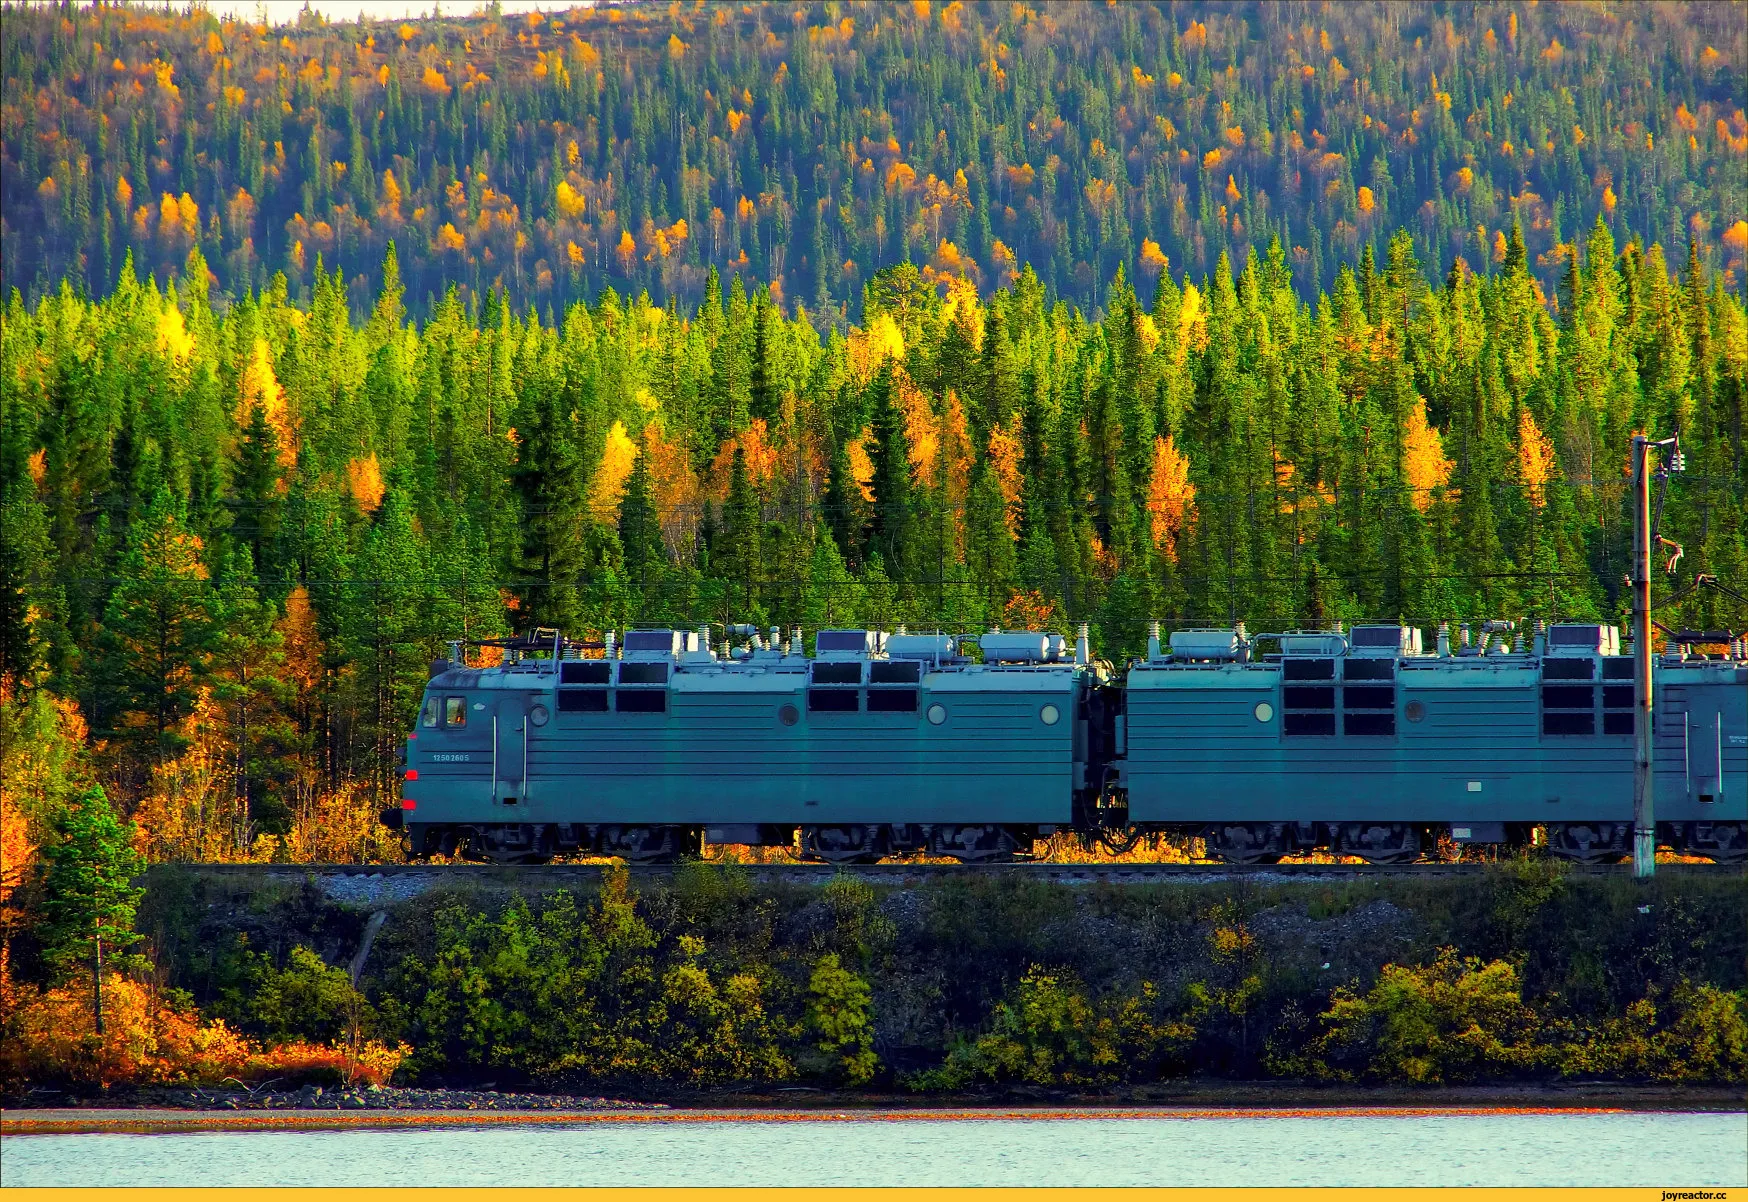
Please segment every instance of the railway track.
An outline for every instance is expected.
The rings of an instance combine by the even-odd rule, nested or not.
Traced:
[[[759,883],[822,883],[842,874],[873,884],[901,885],[961,877],[1001,877],[1068,885],[1099,884],[1135,885],[1172,881],[1210,883],[1242,878],[1258,883],[1398,877],[1420,878],[1478,876],[1502,868],[1497,864],[1480,862],[1385,865],[1317,863],[1290,863],[1267,865],[1025,862],[987,865],[891,863],[845,866],[809,863],[739,864],[734,867]],[[600,863],[529,865],[458,864],[207,864],[186,866],[204,876],[297,881],[312,877],[321,880],[387,881],[411,877],[428,886],[443,883],[588,885],[598,881],[609,865]],[[1658,864],[1659,875],[1744,876],[1743,867],[1701,863]],[[1566,865],[1567,873],[1589,876],[1629,876],[1631,865]],[[631,865],[633,879],[656,881],[672,878],[682,865]]]

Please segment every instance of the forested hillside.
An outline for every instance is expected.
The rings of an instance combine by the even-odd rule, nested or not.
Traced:
[[[1633,431],[1680,432],[1689,470],[1671,485],[1662,530],[1685,550],[1663,593],[1706,571],[1744,588],[1748,329],[1740,280],[1748,242],[1740,9],[1678,8],[935,6],[670,8],[276,30],[134,9],[7,11],[3,268],[14,289],[0,314],[0,755],[9,874],[68,798],[101,781],[157,858],[354,858],[387,852],[375,822],[431,656],[449,639],[551,624],[581,634],[638,623],[758,622],[956,629],[1091,622],[1097,650],[1114,660],[1143,646],[1147,619],[1273,628],[1340,621],[1615,617],[1630,543],[1623,465]],[[1743,629],[1748,609],[1701,590],[1664,619]]]
[[[1049,293],[1098,312],[1119,263],[1137,280],[1207,271],[1280,239],[1303,297],[1333,287],[1337,267],[1401,227],[1435,282],[1459,255],[1477,269],[1503,260],[1513,219],[1522,224],[1530,269],[1552,296],[1565,243],[1582,238],[1600,213],[1618,236],[1684,247],[1690,237],[1732,290],[1748,257],[1748,23],[1732,3],[1572,4],[850,4],[656,4],[389,23],[260,25],[140,6],[9,9],[0,49],[3,282],[41,295],[66,275],[106,293],[130,249],[141,272],[174,270],[197,244],[220,287],[241,295],[284,271],[294,300],[311,298],[317,260],[340,272],[355,318],[369,309],[387,241],[395,240],[411,312],[424,318],[452,281],[477,298],[496,282],[552,319],[605,286],[698,304],[709,267],[767,282],[784,306],[859,321],[862,288],[878,269],[905,260],[994,289],[1030,264]]]
[[[340,276],[319,277],[308,309],[287,300],[284,281],[218,309],[198,250],[168,290],[131,275],[101,302],[63,290],[31,309],[14,295],[0,332],[0,470],[6,483],[0,604],[10,795],[40,800],[96,771],[139,805],[162,855],[231,855],[265,832],[298,835],[305,853],[369,839],[367,800],[392,788],[392,756],[443,640],[541,623],[584,633],[641,622],[743,621],[974,629],[1090,620],[1103,655],[1138,649],[1148,617],[1266,627],[1360,618],[1596,617],[1617,613],[1628,548],[1623,447],[1634,429],[1680,430],[1690,469],[1672,485],[1663,530],[1686,547],[1680,570],[1745,581],[1743,399],[1748,390],[1748,316],[1694,255],[1677,275],[1659,247],[1618,246],[1601,220],[1565,265],[1557,317],[1544,302],[1515,229],[1499,270],[1427,286],[1405,232],[1306,307],[1280,246],[1181,286],[1164,276],[1145,305],[1118,272],[1102,323],[1055,303],[1031,273],[984,298],[962,280],[940,292],[914,267],[891,268],[872,282],[863,324],[825,336],[757,290],[712,279],[696,311],[606,294],[551,325],[490,293],[476,309],[452,292],[424,325],[409,324],[392,252],[370,316],[354,325]],[[1748,611],[1703,592],[1667,615],[1707,626],[1748,623]],[[348,822],[321,808],[351,798]]]

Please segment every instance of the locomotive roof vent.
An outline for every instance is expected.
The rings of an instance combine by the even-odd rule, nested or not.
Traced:
[[[1550,626],[1548,632],[1548,655],[1553,656],[1585,656],[1618,654],[1618,629],[1600,624],[1559,623]]]
[[[1330,657],[1342,655],[1348,648],[1348,639],[1342,634],[1319,631],[1297,631],[1284,633],[1278,636],[1282,657],[1301,656]]]
[[[1244,641],[1237,629],[1200,629],[1174,631],[1168,636],[1172,659],[1180,661],[1237,661]]]
[[[627,660],[672,660],[682,651],[685,639],[684,632],[667,629],[655,630],[634,630],[626,632],[623,645],[623,658]]]
[[[1418,626],[1376,625],[1356,625],[1352,630],[1349,641],[1349,654],[1358,657],[1378,658],[1415,656],[1422,654],[1422,636]]]
[[[858,658],[874,654],[886,639],[882,632],[867,630],[820,630],[816,637],[816,659],[839,659]]]

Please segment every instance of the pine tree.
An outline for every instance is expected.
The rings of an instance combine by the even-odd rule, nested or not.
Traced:
[[[127,739],[149,734],[160,756],[179,751],[183,741],[176,728],[192,707],[207,670],[206,658],[212,631],[212,602],[209,571],[202,559],[202,541],[186,529],[180,504],[161,488],[128,532],[126,549],[118,565],[119,582],[106,608],[103,637],[103,674],[112,687],[116,708],[114,726]]]
[[[544,360],[535,367],[536,375],[526,384],[516,429],[519,441],[511,479],[521,502],[521,561],[530,578],[521,589],[523,609],[530,623],[574,630],[580,618],[578,586],[583,564],[581,540],[587,510],[577,432],[563,395]]]
[[[649,456],[647,451],[637,457],[620,503],[618,530],[627,581],[639,591],[640,606],[647,605],[651,589],[658,581],[666,560],[659,517],[650,491]]]
[[[131,883],[144,871],[144,860],[133,846],[133,828],[119,820],[101,787],[94,786],[79,795],[71,806],[53,818],[53,837],[41,850],[45,862],[43,910],[44,921],[39,930],[46,960],[67,977],[91,967],[94,972],[100,944],[103,956],[131,965],[124,951],[142,938],[133,928],[137,905],[145,891]]]
[[[730,585],[730,601],[749,616],[743,620],[755,620],[764,570],[761,502],[748,477],[744,447],[736,445],[728,494],[724,504],[721,528],[717,532],[712,558],[713,571]]]

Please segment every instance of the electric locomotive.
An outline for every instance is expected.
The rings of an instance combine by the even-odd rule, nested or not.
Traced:
[[[1347,633],[1310,630],[1249,637],[1243,628],[1174,632],[1164,653],[1155,629],[1147,654],[1126,673],[1125,736],[1117,762],[1128,822],[1140,828],[1200,835],[1217,858],[1254,864],[1312,848],[1382,862],[1411,861],[1442,834],[1457,843],[1520,844],[1544,837],[1550,854],[1587,863],[1617,859],[1631,850],[1634,698],[1632,658],[1620,654],[1618,630],[1601,624],[1557,624],[1535,633],[1529,646],[1504,623],[1488,623],[1477,633],[1440,627],[1434,651],[1423,652],[1420,629],[1364,624]],[[1659,843],[1721,861],[1741,861],[1748,852],[1748,663],[1734,642],[1726,659],[1691,658],[1678,644],[1657,660],[1654,691],[1654,791]]]
[[[1632,665],[1613,626],[1562,623],[1512,640],[1510,623],[1486,623],[1477,633],[1440,627],[1430,652],[1416,627],[1389,625],[1251,635],[1243,628],[1179,631],[1116,674],[1091,658],[1085,626],[1074,643],[1044,631],[993,631],[973,641],[952,635],[822,629],[809,656],[799,630],[727,628],[733,642],[712,646],[711,631],[639,630],[589,646],[547,631],[495,643],[505,658],[493,667],[466,667],[458,645],[432,668],[416,730],[408,737],[405,797],[383,820],[407,828],[412,852],[518,862],[574,851],[664,861],[707,842],[798,847],[806,859],[853,863],[916,850],[972,862],[1014,859],[1060,828],[1121,848],[1147,832],[1201,838],[1216,859],[1260,864],[1317,848],[1383,863],[1416,860],[1437,841],[1512,846],[1544,839],[1551,855],[1588,862],[1620,858],[1631,846],[1633,721]],[[1690,657],[1678,641],[1658,660],[1654,693],[1655,796],[1660,843],[1724,863],[1748,858],[1748,650],[1734,641],[1726,658]]]
[[[705,630],[635,630],[592,649],[551,632],[499,643],[507,658],[489,669],[463,666],[459,650],[433,666],[416,732],[408,739],[403,808],[384,817],[405,822],[413,851],[515,861],[579,851],[653,861],[717,843],[799,845],[807,858],[852,862],[919,850],[969,861],[1009,858],[1074,820],[1075,805],[1088,794],[1086,710],[1094,681],[1084,632],[1076,643],[1042,632],[992,632],[978,640],[983,662],[972,662],[952,635],[819,630],[813,656],[805,654],[800,631],[731,629],[746,645],[716,648]]]

